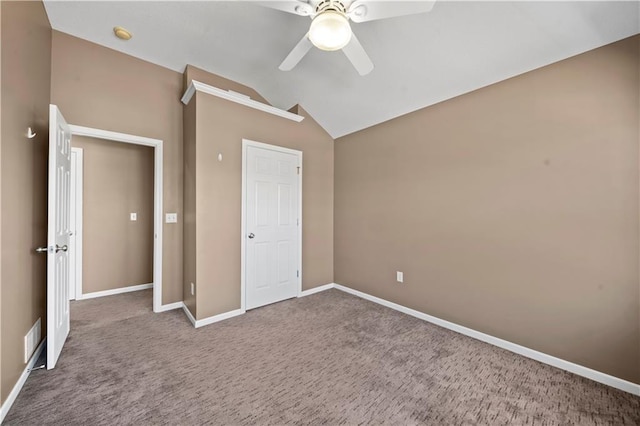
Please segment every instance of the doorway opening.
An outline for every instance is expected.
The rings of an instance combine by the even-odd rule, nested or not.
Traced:
[[[77,226],[72,230],[71,241],[72,248],[70,281],[74,283],[70,292],[75,294],[76,300],[102,296],[147,288],[153,288],[153,312],[163,312],[162,297],[162,191],[163,186],[162,157],[162,144],[161,140],[74,125],[69,125],[72,137],[76,136],[94,138],[103,141],[116,142],[136,145],[153,148],[153,209],[152,220],[153,231],[152,282],[120,289],[101,291],[84,291],[82,280],[82,237],[86,235],[83,223],[82,210],[75,207],[83,202],[82,189],[82,179],[77,179],[85,167],[83,159],[83,151],[76,148],[72,149],[72,186],[71,191],[72,207],[71,219],[76,221]],[[129,212],[129,219],[132,223],[138,220],[137,212]],[[75,194],[75,204],[73,199]]]

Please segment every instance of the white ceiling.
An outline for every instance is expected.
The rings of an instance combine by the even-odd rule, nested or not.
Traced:
[[[274,105],[286,110],[298,102],[335,138],[566,58],[627,37],[640,32],[640,5],[637,1],[615,2],[610,1],[528,2],[517,1],[485,2],[438,1],[430,13],[351,25],[375,65],[375,69],[367,76],[360,77],[342,52],[325,52],[314,49],[290,72],[279,71],[278,65],[307,31],[310,19],[262,7],[246,1],[140,1],[64,1],[44,0],[52,28],[181,72],[190,64],[252,87]],[[128,43],[114,37],[112,29],[117,24],[128,29],[135,35]]]

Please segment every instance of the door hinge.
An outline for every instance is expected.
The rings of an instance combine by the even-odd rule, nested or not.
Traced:
[[[297,174],[300,175],[300,171],[301,167],[299,165],[297,168]]]
[[[299,217],[297,220],[297,226],[299,226]]]
[[[297,276],[299,279],[299,270],[297,270]]]

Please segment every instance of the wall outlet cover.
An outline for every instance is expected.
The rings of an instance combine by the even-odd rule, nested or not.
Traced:
[[[177,213],[166,213],[165,222],[168,223],[177,223]]]
[[[399,271],[397,271],[397,278],[396,276],[397,282],[402,283],[403,281],[403,272]]]

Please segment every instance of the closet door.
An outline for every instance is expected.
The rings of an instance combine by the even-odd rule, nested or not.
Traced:
[[[300,223],[299,210],[300,160],[299,153],[285,151],[278,146],[246,146],[245,163],[245,246],[246,309],[250,309],[297,296],[300,278],[299,270],[300,246],[299,241]]]

